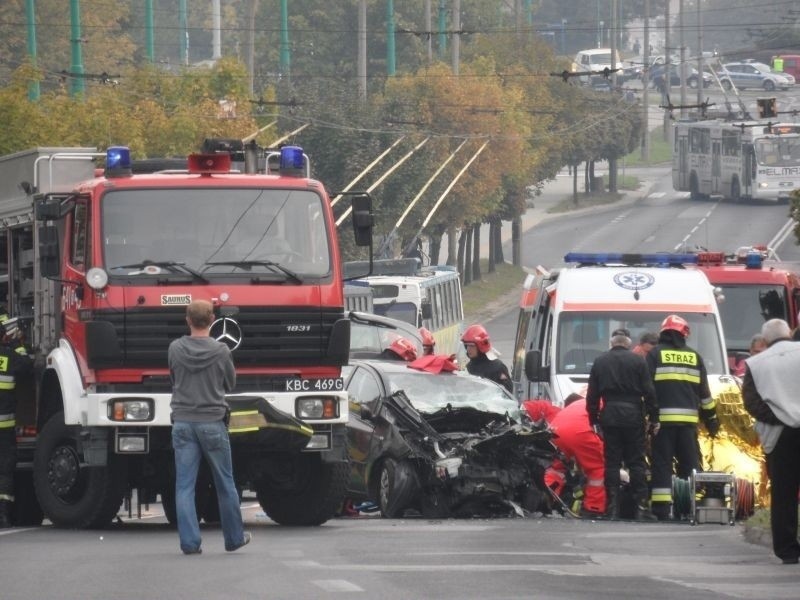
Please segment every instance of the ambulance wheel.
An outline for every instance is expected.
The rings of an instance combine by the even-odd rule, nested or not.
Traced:
[[[286,455],[273,461],[273,468],[254,484],[257,500],[267,515],[274,521],[282,525],[307,526],[321,525],[336,514],[345,498],[345,489],[349,474],[349,466],[348,462],[323,462],[321,457],[315,453],[298,453]]]
[[[121,506],[124,494],[125,470],[126,462],[117,459],[113,453],[109,453],[106,466],[86,467],[79,452],[77,439],[79,428],[65,425],[63,411],[51,417],[40,432],[34,456],[34,484],[38,500],[45,515],[57,527],[84,529],[89,528],[103,528],[112,522]]]

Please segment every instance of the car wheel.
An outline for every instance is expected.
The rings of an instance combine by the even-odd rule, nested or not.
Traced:
[[[775,88],[775,84],[773,81],[769,80],[765,80],[763,84],[763,87],[765,91],[773,91]]]
[[[726,91],[730,91],[732,89],[732,85],[731,81],[726,79],[721,81],[722,88]]]
[[[698,81],[696,77],[690,77],[687,81],[688,86],[692,89],[697,89],[698,85]]]
[[[379,506],[383,517],[390,518],[402,517],[406,509],[411,507],[418,494],[419,485],[411,464],[407,461],[400,461],[390,458],[386,458],[380,468],[378,494]]]

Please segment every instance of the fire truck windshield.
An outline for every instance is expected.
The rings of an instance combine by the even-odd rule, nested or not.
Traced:
[[[221,277],[268,278],[282,277],[298,282],[310,278],[327,276],[331,272],[330,247],[321,197],[312,191],[238,188],[163,188],[165,189],[110,190],[103,196],[101,208],[104,262],[110,277],[157,275],[162,278],[196,273],[210,280]]]
[[[775,318],[779,318],[789,321],[788,300],[785,289],[778,285],[756,285],[714,284],[722,290],[724,301],[719,304],[719,309],[726,341],[727,351],[745,352],[749,350],[751,337],[755,334],[760,332],[765,321]]]
[[[661,323],[668,314],[661,312],[649,312],[609,311],[607,312],[563,312],[559,318],[556,347],[557,359],[557,373],[569,375],[588,374],[595,359],[609,348],[611,333],[618,328],[627,328],[630,332],[633,345],[637,344],[641,335],[646,332],[659,333]],[[724,346],[713,314],[705,313],[679,313],[689,324],[691,333],[687,341],[688,345],[698,351],[702,357],[709,373],[723,373],[727,362],[723,358]]]

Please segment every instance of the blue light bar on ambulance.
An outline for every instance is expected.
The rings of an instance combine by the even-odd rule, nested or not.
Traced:
[[[129,147],[119,146],[112,146],[107,148],[106,157],[105,176],[128,176],[132,174],[132,165]]]
[[[585,266],[590,265],[626,265],[631,266],[635,265],[642,266],[677,266],[697,263],[697,256],[693,254],[659,253],[648,254],[630,253],[569,253],[564,256],[564,263],[577,263]]]

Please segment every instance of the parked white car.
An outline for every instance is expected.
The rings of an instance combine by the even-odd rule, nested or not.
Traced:
[[[602,78],[604,69],[619,69],[618,74],[622,77],[624,66],[619,57],[619,52],[616,56],[616,61],[612,67],[612,52],[610,48],[594,48],[579,51],[575,56],[572,67],[572,72],[596,72],[598,75],[590,76],[586,75],[578,77],[582,83],[589,83],[592,78]]]

